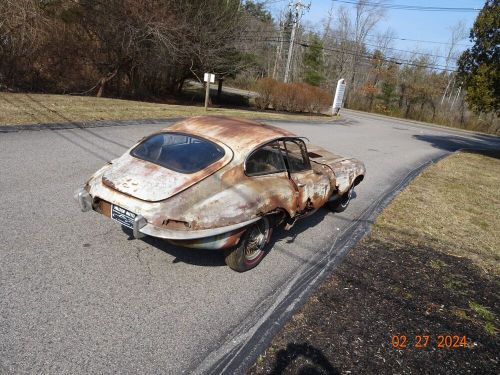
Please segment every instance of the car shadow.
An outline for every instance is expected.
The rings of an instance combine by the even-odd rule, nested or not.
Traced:
[[[186,263],[191,265],[207,267],[216,267],[225,266],[224,252],[221,250],[195,249],[182,247],[171,244],[166,240],[154,237],[147,236],[140,239],[147,244],[175,257],[172,263]],[[309,217],[299,220],[287,231],[282,224],[274,230],[267,248],[268,254],[271,252],[277,243],[289,244],[294,242],[298,235],[310,228],[317,225],[322,222],[327,215],[333,213],[329,208],[322,207]],[[127,235],[129,240],[136,240],[133,236],[132,230],[126,227],[122,226],[122,231]],[[355,193],[351,199],[355,199]]]
[[[223,251],[218,250],[198,249],[187,248],[174,245],[163,239],[149,236],[147,236],[140,239],[149,245],[174,257],[173,263],[186,263],[191,265],[207,267],[216,267],[225,266],[225,263]],[[126,227],[122,226],[122,231],[129,236],[129,240],[136,240],[133,236],[132,230]]]
[[[332,212],[328,208],[322,207],[315,212],[311,215],[305,218],[299,220],[288,230],[285,229],[284,225],[280,225],[280,226],[274,229],[273,234],[269,242],[268,247],[270,253],[275,244],[279,242],[283,242],[289,244],[294,242],[298,235],[310,228],[315,226],[322,222],[327,215]]]

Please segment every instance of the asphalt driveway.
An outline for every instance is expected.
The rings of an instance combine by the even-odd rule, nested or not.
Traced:
[[[310,285],[319,281],[326,270],[340,262],[350,240],[357,240],[362,233],[355,233],[356,228],[368,225],[379,208],[412,172],[426,163],[459,148],[500,148],[500,138],[418,125],[405,121],[345,111],[342,121],[309,124],[277,122],[273,123],[338,153],[356,157],[366,162],[367,174],[348,210],[341,214],[334,214],[325,209],[293,227],[290,231],[279,230],[274,233],[272,250],[259,266],[250,272],[239,274],[226,267],[221,253],[178,248],[156,239],[135,240],[116,223],[95,213],[81,213],[73,199],[73,192],[100,166],[121,154],[141,137],[166,126],[167,122],[161,123],[82,129],[27,131],[0,135],[0,373],[140,373],[243,372],[271,333],[308,294]]]

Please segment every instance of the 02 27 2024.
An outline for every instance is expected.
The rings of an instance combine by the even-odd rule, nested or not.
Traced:
[[[412,335],[400,334],[390,336],[390,343],[393,349],[402,350],[410,348],[415,348],[420,349],[434,347],[438,349],[450,349],[467,348],[469,340],[466,335],[452,335],[448,334],[432,335],[428,335],[424,334],[420,335]]]

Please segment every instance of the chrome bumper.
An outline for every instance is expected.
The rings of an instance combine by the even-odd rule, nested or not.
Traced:
[[[84,188],[80,188],[75,194],[75,198],[79,205],[82,212],[92,211],[93,207],[93,198]],[[146,219],[141,215],[137,215],[134,220],[133,227],[132,229],[134,238],[138,239],[147,236],[140,231],[147,225]]]
[[[90,194],[83,188],[80,188],[75,194],[75,198],[79,204],[80,207],[82,212],[84,212],[92,210],[92,204],[93,200]]]
[[[133,227],[133,237],[137,239],[142,238],[146,236],[146,234],[141,231],[147,224],[147,222],[145,218],[141,215],[137,215],[134,220]]]

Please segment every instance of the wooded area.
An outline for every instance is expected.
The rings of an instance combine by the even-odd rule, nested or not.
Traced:
[[[498,49],[499,9],[498,0],[488,0],[481,14],[485,14],[482,29],[493,29],[493,38],[485,48],[493,49],[493,62],[479,80],[468,79],[487,64],[484,58],[475,64],[464,58],[459,75],[455,70],[458,44],[469,33],[461,23],[450,30],[449,42],[441,47],[442,53],[423,51],[403,51],[391,47],[396,37],[392,32],[376,33],[376,26],[384,16],[385,9],[381,0],[353,1],[352,7],[336,5],[319,26],[300,22],[301,9],[285,7],[279,16],[272,17],[264,2],[232,0],[0,0],[0,90],[42,92],[143,99],[163,101],[181,91],[187,79],[202,81],[203,73],[208,71],[234,86],[258,91],[273,81],[278,86],[284,79],[290,47],[289,93],[302,92],[302,98],[314,97],[315,103],[303,103],[300,98],[269,100],[262,98],[255,103],[260,108],[270,107],[278,110],[315,112],[327,109],[338,79],[345,78],[347,85],[346,107],[499,134],[500,130],[498,100]],[[475,96],[480,99],[490,94],[490,105],[479,105],[470,99]],[[476,44],[481,35],[479,26],[472,38]],[[296,24],[294,43],[290,42],[294,20]],[[480,54],[476,47],[467,51],[470,56]]]

